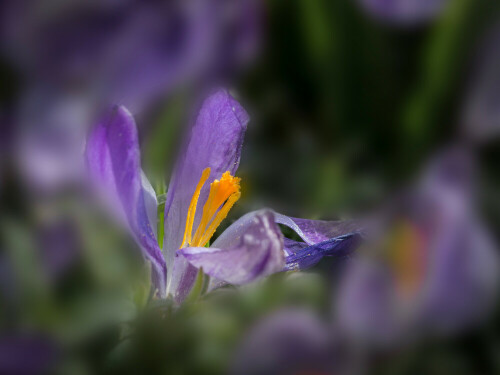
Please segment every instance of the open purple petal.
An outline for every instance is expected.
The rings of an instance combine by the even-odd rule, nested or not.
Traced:
[[[165,208],[165,237],[164,250],[168,265],[173,270],[169,275],[168,290],[178,301],[182,301],[189,291],[195,279],[196,268],[190,265],[184,257],[176,256],[176,251],[181,247],[188,209],[195,188],[205,168],[210,167],[211,173],[201,192],[199,202],[204,202],[208,196],[209,186],[212,181],[221,177],[222,173],[229,171],[234,175],[239,163],[243,138],[249,118],[247,114],[235,99],[225,90],[219,90],[209,97],[203,104],[191,132],[190,138],[176,167],[168,190]],[[201,210],[197,210],[193,228],[196,228],[200,220]]]
[[[242,234],[237,237],[237,243],[229,248],[209,248],[199,247],[185,248],[178,251],[193,265],[198,268],[202,267],[204,272],[211,276],[232,284],[246,284],[256,279],[282,270],[284,266],[283,242],[281,232],[275,223],[272,212],[264,212],[254,216]]]
[[[143,180],[140,164],[140,154],[137,130],[134,120],[128,111],[123,107],[117,107],[98,124],[89,138],[87,146],[87,163],[91,176],[107,190],[107,196],[117,195],[114,203],[120,212],[143,251],[144,256],[151,262],[153,269],[153,280],[161,295],[165,294],[166,265],[156,239],[155,233],[150,220],[152,216],[151,209],[151,189],[149,185],[144,189]]]
[[[277,223],[290,227],[293,230],[309,245],[311,245],[328,240],[332,238],[347,234],[353,232],[361,231],[361,224],[356,221],[328,221],[303,219],[291,217],[277,213],[275,213],[275,219]]]

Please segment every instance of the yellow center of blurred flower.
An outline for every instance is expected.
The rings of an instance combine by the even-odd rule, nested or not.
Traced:
[[[425,276],[425,251],[424,240],[417,227],[409,222],[403,222],[397,226],[391,239],[389,247],[389,254],[390,262],[393,268],[394,273],[398,290],[404,297],[411,297],[417,292]]]
[[[215,231],[235,203],[241,197],[240,188],[240,178],[232,176],[229,171],[225,172],[222,176],[220,180],[216,180],[210,184],[210,190],[209,195],[203,207],[202,218],[193,236],[192,234],[197,205],[201,190],[210,174],[210,168],[203,169],[203,172],[192,198],[188,211],[184,235],[181,248],[186,246],[199,247],[205,246],[213,235]]]

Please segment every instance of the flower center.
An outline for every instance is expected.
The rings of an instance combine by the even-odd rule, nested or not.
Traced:
[[[398,290],[403,296],[410,297],[416,293],[420,286],[425,276],[426,268],[426,258],[425,245],[423,235],[419,233],[418,228],[408,222],[403,222],[397,226],[390,245],[389,250],[390,261],[393,267],[397,284]]]
[[[211,183],[209,195],[203,207],[202,218],[193,236],[192,234],[197,205],[201,190],[210,174],[210,167],[204,169],[195,191],[192,197],[187,216],[185,230],[181,248],[186,246],[199,247],[205,246],[213,235],[215,231],[235,203],[241,197],[240,186],[240,178],[232,176],[229,171],[225,172],[222,176],[220,180],[216,180]]]

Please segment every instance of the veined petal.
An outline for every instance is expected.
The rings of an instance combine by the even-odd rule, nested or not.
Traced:
[[[157,223],[158,213],[157,211],[158,207],[158,203],[156,193],[153,188],[150,182],[147,178],[143,171],[141,171],[141,181],[144,194],[145,206],[149,223],[154,234],[154,237],[157,238]]]
[[[344,235],[353,232],[361,231],[361,224],[356,221],[333,221],[311,220],[291,217],[277,213],[275,213],[275,219],[277,223],[290,227],[293,230],[309,245],[316,244],[320,242],[326,241],[332,238]]]
[[[256,279],[282,270],[284,266],[283,239],[281,232],[274,222],[274,218],[272,212],[263,212],[253,216],[252,221],[248,222],[243,232],[237,231],[240,235],[235,238],[235,244],[227,248],[209,248],[199,247],[185,248],[178,251],[193,265],[198,268],[202,267],[204,272],[211,276],[232,284],[246,284]]]
[[[122,218],[141,247],[144,255],[152,263],[154,284],[162,296],[165,294],[166,265],[156,239],[156,235],[150,220],[153,216],[154,203],[151,197],[151,189],[148,182],[145,189],[142,184],[145,180],[141,177],[140,154],[137,130],[134,120],[129,112],[123,107],[117,107],[96,126],[89,138],[86,152],[89,171],[95,182],[106,190],[106,195],[115,201],[113,203]]]
[[[304,242],[296,241],[290,239],[285,237],[284,240],[284,250],[287,256],[293,255],[301,250],[308,247],[309,245]]]
[[[189,206],[197,184],[204,169],[210,167],[211,173],[200,193],[199,204],[203,204],[207,197],[210,187],[210,183],[216,179],[220,179],[223,173],[227,171],[234,175],[238,167],[243,139],[249,119],[248,115],[235,99],[225,90],[219,90],[204,101],[183,153],[177,164],[168,190],[165,208],[165,235],[164,250],[168,265],[173,271],[169,274],[168,287],[168,292],[172,294],[178,302],[182,301],[189,291],[196,276],[197,269],[190,265],[184,257],[176,256],[176,251],[181,247],[186,221]],[[203,210],[197,210],[193,227],[197,227]]]
[[[346,257],[358,246],[361,241],[361,235],[355,232],[340,236],[300,249],[298,249],[297,243],[293,245],[296,250],[293,254],[286,256],[286,269],[291,270],[306,269],[311,267],[318,263],[324,256]]]

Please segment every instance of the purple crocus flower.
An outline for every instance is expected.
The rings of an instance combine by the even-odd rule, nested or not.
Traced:
[[[370,14],[379,19],[386,22],[398,24],[414,24],[431,19],[440,13],[449,1],[450,0],[359,0],[361,4]]]
[[[238,168],[243,138],[249,118],[243,107],[224,90],[219,90],[204,101],[187,143],[174,171],[166,197],[163,254],[157,242],[156,223],[157,202],[154,192],[141,171],[139,146],[136,126],[130,113],[123,107],[117,108],[95,127],[89,138],[87,146],[87,163],[92,177],[98,181],[117,215],[126,224],[141,247],[144,255],[151,264],[153,272],[153,283],[160,297],[172,295],[177,302],[183,301],[193,286],[198,270],[189,261],[198,266],[211,276],[229,283],[241,284],[283,269],[284,261],[282,235],[270,211],[257,212],[241,229],[224,232],[210,248],[205,248],[220,223],[240,196],[239,179],[233,176]]]
[[[418,335],[451,333],[476,323],[492,309],[498,285],[499,260],[496,249],[474,210],[474,169],[471,154],[462,148],[454,148],[444,152],[428,167],[418,186],[392,208],[381,238],[358,254],[347,269],[341,284],[337,303],[339,324],[350,336],[384,345],[391,344]]]

